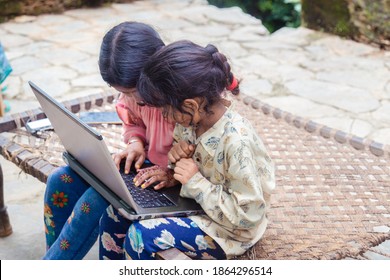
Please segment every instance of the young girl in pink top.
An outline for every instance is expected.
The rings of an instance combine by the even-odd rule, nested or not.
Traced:
[[[116,105],[117,111],[123,122],[123,139],[128,147],[122,152],[114,156],[114,160],[118,167],[121,160],[126,159],[125,170],[129,171],[133,162],[139,171],[136,184],[146,187],[155,182],[160,182],[155,188],[168,186],[173,177],[167,171],[168,160],[167,155],[173,140],[173,125],[164,119],[159,109],[146,106],[135,97],[136,87],[141,70],[147,59],[164,45],[157,32],[148,25],[135,22],[124,22],[114,27],[104,36],[100,52],[99,65],[102,78],[111,86],[120,92],[120,96]],[[66,165],[52,173],[48,179],[44,200],[44,219],[47,249],[44,259],[82,259],[90,249],[96,241],[99,229],[99,220],[102,214],[109,204],[107,201]],[[140,169],[141,165],[147,159],[158,166],[148,169]]]
[[[139,170],[138,174],[135,178],[137,187],[140,185],[145,188],[152,184],[159,182],[155,187],[157,189],[167,186],[172,177],[171,173],[167,167],[167,154],[172,145],[172,133],[175,125],[163,118],[162,113],[160,109],[143,105],[142,102],[138,101],[133,89],[127,89],[117,86],[112,86],[116,89],[121,92],[116,105],[117,112],[123,123],[123,141],[128,144],[126,149],[118,154],[114,155],[114,160],[118,168],[122,159],[126,158],[125,172],[129,171],[133,162],[136,169],[140,169],[146,158],[156,166]]]

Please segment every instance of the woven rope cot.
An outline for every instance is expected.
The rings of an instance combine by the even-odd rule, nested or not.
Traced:
[[[388,147],[319,125],[271,107],[251,98],[244,98],[241,103],[241,113],[251,121],[267,146],[276,165],[276,188],[271,200],[271,210],[269,214],[269,226],[262,240],[243,257],[252,259],[339,259],[349,257],[355,258],[370,247],[377,245],[390,237],[390,159]]]
[[[380,144],[320,125],[272,107],[252,98],[243,96],[237,99],[236,108],[241,114],[250,120],[267,147],[276,165],[276,189],[272,195],[269,216],[269,225],[263,238],[245,254],[237,259],[324,259],[363,258],[362,253],[368,249],[390,238],[390,153],[388,147]],[[0,146],[2,155],[11,160],[26,172],[45,182],[52,169],[61,164],[61,156],[63,149],[54,133],[43,133],[40,139],[27,134],[21,124],[0,138]],[[113,96],[108,95],[69,102],[66,106],[74,112],[81,110],[113,110],[112,102]],[[123,147],[120,140],[120,125],[99,125],[95,127],[102,134],[112,153]],[[19,116],[20,123],[24,122],[27,116]],[[33,115],[40,116],[36,111]]]

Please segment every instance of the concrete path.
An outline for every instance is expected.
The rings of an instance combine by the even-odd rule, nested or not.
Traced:
[[[30,79],[59,100],[64,100],[108,90],[107,86],[101,79],[97,64],[99,49],[102,37],[113,26],[124,21],[141,21],[153,25],[160,33],[166,43],[181,39],[188,39],[202,45],[213,43],[230,58],[235,74],[241,81],[241,91],[281,109],[361,137],[367,137],[381,143],[390,145],[390,52],[330,35],[302,28],[294,29],[284,28],[270,35],[260,21],[244,13],[238,8],[219,9],[202,0],[168,0],[164,1],[138,1],[127,4],[114,4],[101,8],[71,10],[59,15],[22,16],[0,25],[0,39],[14,70],[7,80],[8,88],[6,98],[11,102],[12,114],[39,106],[27,84]],[[41,219],[44,185],[30,176],[19,174],[19,170],[1,157],[0,162],[4,170],[6,202],[8,206],[14,232],[10,237],[0,239],[0,259],[39,259],[44,251],[43,223]],[[384,242],[379,249],[379,254],[367,252],[367,259],[390,259],[390,242]],[[86,258],[97,259],[96,246]]]

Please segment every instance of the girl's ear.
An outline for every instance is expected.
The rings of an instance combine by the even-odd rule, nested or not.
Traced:
[[[198,102],[194,99],[185,99],[182,104],[182,107],[185,112],[189,113],[193,116],[199,110],[199,106]]]

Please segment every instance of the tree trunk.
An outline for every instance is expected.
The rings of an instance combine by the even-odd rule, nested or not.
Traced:
[[[386,49],[390,49],[390,0],[301,0],[302,4],[302,24],[309,28],[326,32],[353,39],[359,41],[374,44]]]

